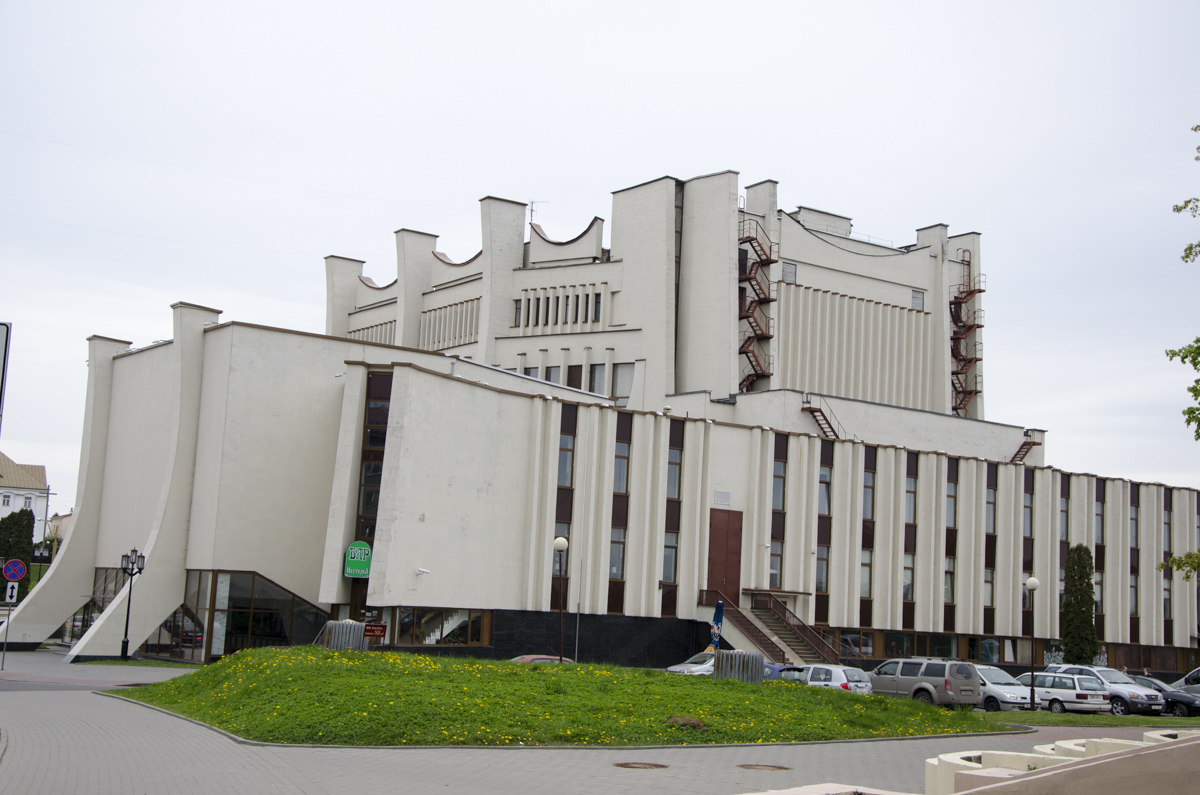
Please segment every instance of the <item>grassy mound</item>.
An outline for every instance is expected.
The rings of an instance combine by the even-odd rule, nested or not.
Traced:
[[[333,652],[313,647],[246,650],[194,673],[157,684],[124,690],[121,694],[210,724],[247,739],[270,742],[363,745],[647,745],[780,742],[994,731],[1004,728],[968,711],[949,711],[887,696],[867,697],[784,682],[756,685],[601,665],[531,665],[453,657],[432,658],[413,654]]]

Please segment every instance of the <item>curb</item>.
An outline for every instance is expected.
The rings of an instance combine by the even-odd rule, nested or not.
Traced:
[[[1014,728],[1009,731],[925,735],[900,737],[859,738],[843,740],[825,740],[771,743],[739,743],[672,745],[555,746],[549,745],[516,746],[506,745],[410,745],[367,746],[360,745],[277,743],[248,740],[211,725],[156,706],[115,694],[97,690],[95,694],[147,708],[210,730],[242,745],[277,748],[396,750],[401,749],[430,750],[464,750],[473,749],[490,751],[503,750],[535,750],[620,751],[733,748],[753,748],[828,745],[835,744],[1001,736],[1034,733],[1038,731],[1037,727],[1021,724],[1010,724]]]

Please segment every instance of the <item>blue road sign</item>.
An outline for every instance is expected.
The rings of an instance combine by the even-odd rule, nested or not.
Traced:
[[[21,560],[10,560],[4,566],[4,575],[7,580],[12,581],[16,581],[22,579],[26,573],[26,566]]]

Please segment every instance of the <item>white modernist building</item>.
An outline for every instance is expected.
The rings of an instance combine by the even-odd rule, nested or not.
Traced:
[[[925,226],[910,245],[895,248],[855,237],[848,218],[807,208],[780,209],[773,180],[740,189],[735,171],[683,180],[666,177],[613,193],[611,244],[598,217],[573,240],[555,241],[526,219],[526,204],[490,197],[481,200],[482,249],[465,263],[446,259],[434,234],[398,230],[396,280],[381,285],[364,275],[362,261],[329,256],[324,335],[220,320],[219,310],[174,304],[172,340],[135,350],[116,338],[91,337],[87,407],[74,520],[52,568],[13,617],[12,640],[39,643],[65,624],[71,659],[116,655],[130,589],[115,567],[131,546],[146,552],[146,572],[136,579],[130,636],[147,653],[208,660],[247,646],[307,642],[330,614],[385,624],[385,646],[503,656],[555,648],[559,606],[570,611],[567,643],[581,658],[664,665],[704,644],[715,601],[726,603],[726,634],[775,658],[933,654],[1004,663],[1053,657],[1059,632],[1058,591],[1067,546],[1086,543],[1096,554],[1096,622],[1110,662],[1172,671],[1196,666],[1197,586],[1156,568],[1166,553],[1195,549],[1200,533],[1196,491],[1047,467],[1043,431],[985,421],[981,237]],[[1034,597],[1021,591],[1031,573],[1046,585]],[[566,554],[552,551],[556,535],[569,538]]]

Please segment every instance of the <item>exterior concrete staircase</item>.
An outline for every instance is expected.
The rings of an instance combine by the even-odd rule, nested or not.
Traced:
[[[765,608],[755,608],[750,611],[757,623],[761,625],[768,635],[783,647],[790,662],[799,665],[817,664],[825,662],[821,655],[814,650],[811,645],[792,629],[778,616],[772,610]]]

